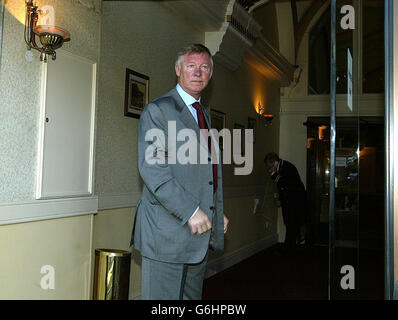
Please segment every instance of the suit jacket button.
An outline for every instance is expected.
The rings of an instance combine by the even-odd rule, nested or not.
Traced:
[[[208,157],[208,161],[211,161],[211,159],[212,158]]]
[[[212,206],[211,205],[210,210],[214,210],[214,206]]]
[[[209,185],[213,185],[213,182],[211,181],[209,181]]]

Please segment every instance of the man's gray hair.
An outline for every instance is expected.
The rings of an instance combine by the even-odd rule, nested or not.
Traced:
[[[184,54],[206,53],[209,55],[210,59],[211,69],[213,69],[213,61],[212,56],[209,49],[205,46],[201,44],[191,44],[180,49],[177,54],[177,59],[175,63],[175,65],[181,68],[181,64],[184,58]]]

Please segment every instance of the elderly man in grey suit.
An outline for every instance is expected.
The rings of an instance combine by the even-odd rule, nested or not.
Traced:
[[[144,183],[141,197],[137,205],[132,238],[132,245],[142,253],[142,299],[161,300],[201,299],[208,249],[224,250],[224,235],[227,230],[228,220],[224,215],[220,156],[215,150],[219,150],[217,142],[205,136],[211,126],[209,113],[200,104],[201,91],[207,86],[213,71],[213,61],[209,51],[204,45],[194,44],[179,50],[175,67],[178,83],[176,87],[166,94],[149,103],[144,109],[141,115],[138,132],[138,165],[140,174]],[[188,135],[190,161],[181,161],[179,149],[187,144],[186,139],[176,139],[177,134],[188,130],[195,135]]]

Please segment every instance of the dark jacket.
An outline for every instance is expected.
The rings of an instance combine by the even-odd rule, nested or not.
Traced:
[[[281,203],[283,216],[285,224],[290,223],[297,223],[301,225],[305,222],[308,209],[307,202],[307,194],[304,185],[296,168],[292,163],[281,159],[277,170],[271,177],[277,184],[279,195],[279,199]]]

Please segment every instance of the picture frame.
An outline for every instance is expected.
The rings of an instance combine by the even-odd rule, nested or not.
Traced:
[[[256,126],[257,122],[255,118],[248,117],[248,127],[246,128],[251,129],[253,129],[253,144],[255,143],[256,139]]]
[[[245,126],[241,124],[237,123],[234,123],[234,129],[240,129],[241,131],[241,155],[243,156],[245,153]]]
[[[215,129],[219,132],[226,127],[226,114],[223,112],[210,108],[211,126],[211,127]],[[224,139],[223,135],[219,135],[219,146],[221,150],[224,150]]]
[[[125,97],[124,116],[131,117],[139,119],[143,109],[149,101],[149,77],[143,74],[137,72],[130,69],[126,68],[125,81]]]

